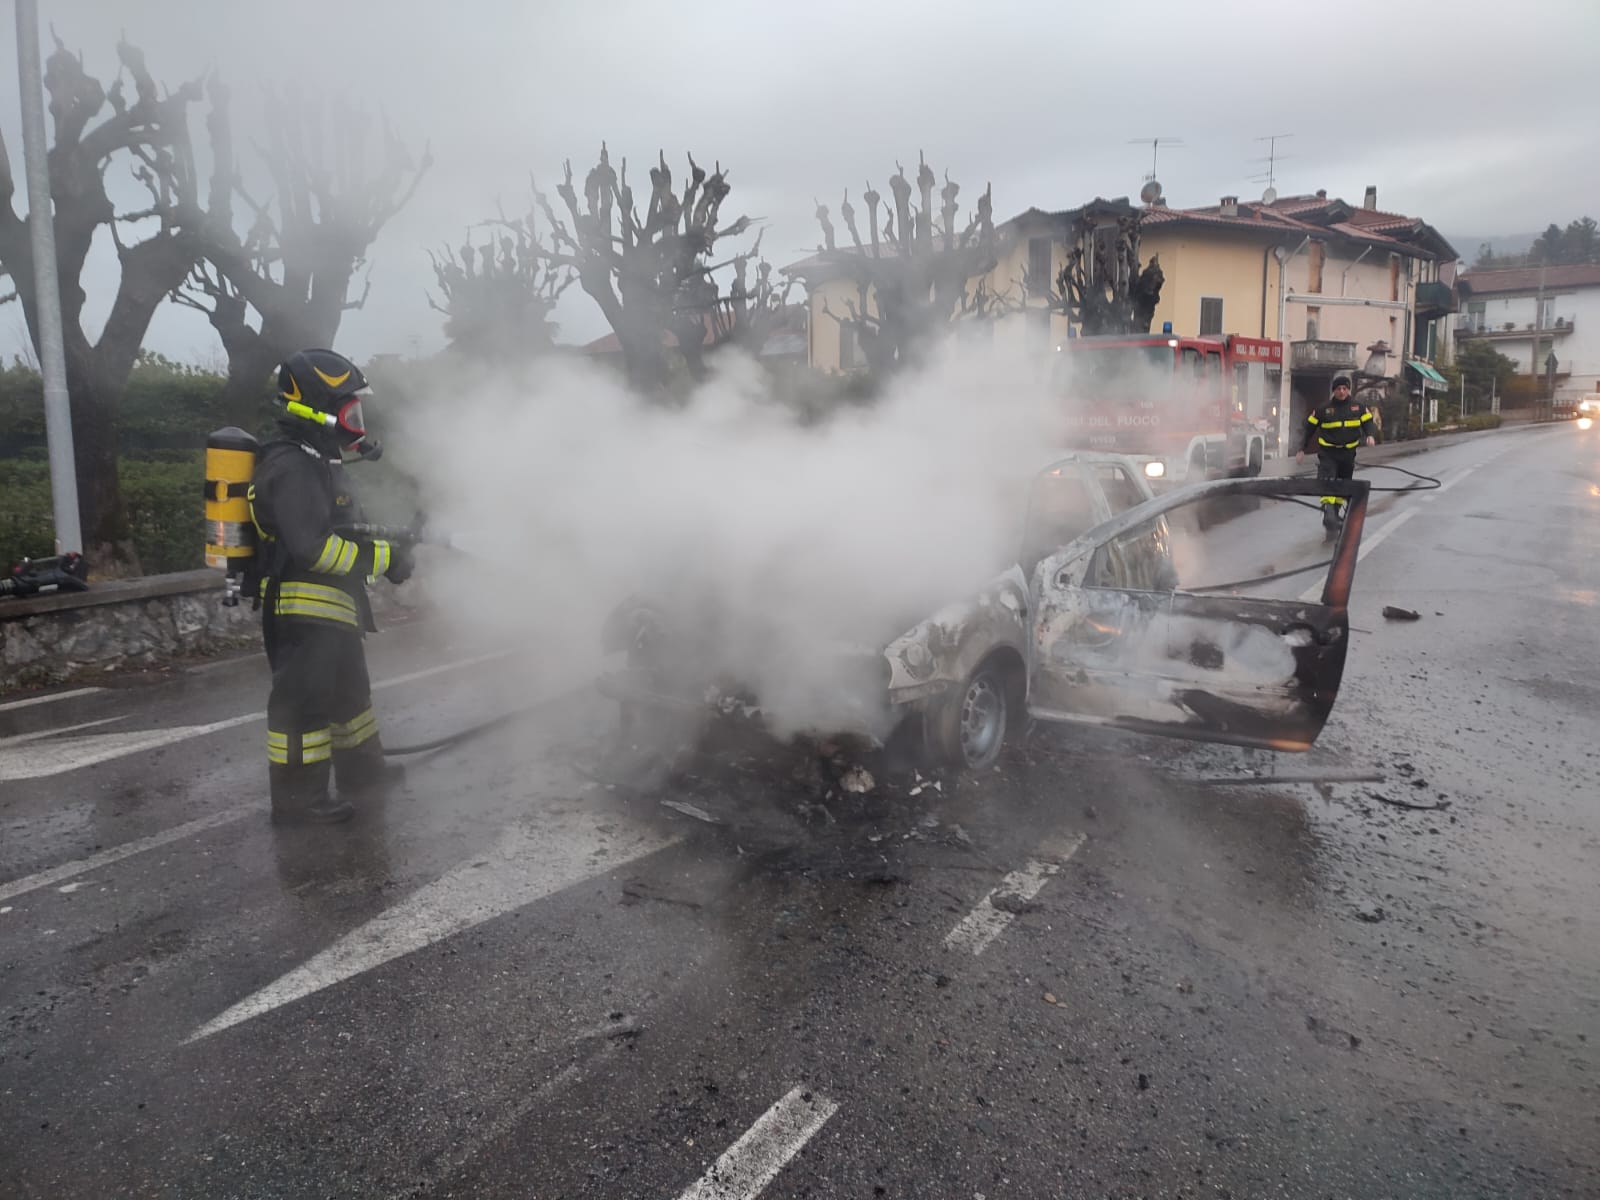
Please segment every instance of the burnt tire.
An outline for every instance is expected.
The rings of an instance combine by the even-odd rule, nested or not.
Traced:
[[[926,736],[930,752],[940,763],[970,771],[981,771],[992,767],[1000,757],[1017,708],[1017,689],[1010,674],[1000,662],[991,658],[974,670],[962,685],[940,696],[926,714]]]

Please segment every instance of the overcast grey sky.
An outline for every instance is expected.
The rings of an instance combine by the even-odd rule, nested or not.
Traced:
[[[373,293],[366,310],[348,314],[338,347],[354,355],[436,348],[441,318],[427,307],[428,247],[459,243],[467,223],[526,205],[529,172],[550,187],[567,156],[581,176],[604,138],[639,174],[662,148],[681,179],[684,151],[730,168],[734,190],[724,213],[767,218],[766,256],[780,266],[815,248],[814,196],[836,211],[842,189],[884,184],[896,158],[912,167],[919,149],[961,183],[964,212],[991,181],[996,217],[1138,192],[1151,155],[1131,138],[1182,138],[1182,148],[1162,149],[1159,176],[1176,207],[1260,195],[1264,135],[1286,133],[1276,186],[1284,194],[1321,188],[1359,203],[1365,185],[1377,185],[1381,207],[1423,217],[1451,237],[1523,232],[1600,211],[1600,142],[1593,74],[1600,20],[1597,0],[1458,0],[1446,6],[1403,0],[1358,0],[1323,8],[1229,0],[1094,5],[993,0],[986,4],[814,3],[461,0],[447,4],[344,0],[40,0],[41,14],[103,79],[112,76],[119,31],[144,48],[156,79],[172,84],[217,67],[235,84],[236,122],[245,127],[260,110],[259,80],[331,82],[383,109],[417,147],[431,141],[436,164],[410,206],[387,227],[374,250]],[[174,309],[160,314],[149,342],[175,357],[202,361],[220,349],[199,315]],[[0,119],[20,178],[14,31],[9,5],[0,29]],[[560,314],[566,340],[585,340],[606,331],[601,317],[574,286]],[[10,306],[0,314],[0,352],[18,349],[20,320]],[[111,279],[103,265],[86,283],[103,313]]]

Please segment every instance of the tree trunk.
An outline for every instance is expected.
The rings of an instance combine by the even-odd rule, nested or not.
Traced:
[[[126,389],[127,375],[114,379],[69,358],[68,375],[77,488],[84,553],[97,579],[136,576],[142,573],[120,487],[116,420]]]

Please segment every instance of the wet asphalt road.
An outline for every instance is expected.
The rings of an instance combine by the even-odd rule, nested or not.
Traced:
[[[0,713],[0,1195],[24,1197],[502,1196],[507,1197],[1524,1197],[1600,1196],[1600,432],[1564,427],[1469,437],[1401,461],[1444,480],[1443,491],[1374,501],[1352,609],[1355,641],[1334,717],[1311,756],[1284,756],[1105,735],[1040,731],[980,780],[892,775],[875,795],[840,795],[815,755],[725,735],[670,783],[643,792],[615,785],[608,704],[523,657],[413,625],[372,640],[378,704],[390,742],[420,740],[516,705],[548,700],[511,728],[414,764],[406,789],[346,829],[276,834],[266,823],[259,750],[265,672],[254,658]],[[1319,766],[1382,773],[1382,783],[1214,785],[1210,780]],[[1385,621],[1384,604],[1418,610],[1419,622]]]

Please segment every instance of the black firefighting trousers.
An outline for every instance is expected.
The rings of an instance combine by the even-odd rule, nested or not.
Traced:
[[[383,775],[383,759],[360,631],[327,621],[267,615],[262,628],[272,679],[267,712],[269,773],[275,807],[310,804],[328,796],[330,773],[343,791],[360,790]]]
[[[1356,461],[1356,450],[1323,447],[1319,450],[1317,474],[1318,480],[1352,480]],[[1321,497],[1325,525],[1336,522],[1341,514],[1343,501],[1340,497],[1325,495]]]

